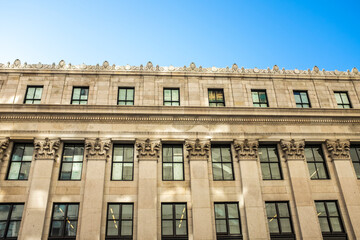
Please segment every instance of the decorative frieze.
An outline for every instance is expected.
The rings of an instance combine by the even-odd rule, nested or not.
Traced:
[[[328,151],[330,154],[331,159],[333,160],[350,159],[350,142],[347,140],[342,140],[338,139],[336,140],[326,140],[326,147]]]
[[[234,148],[236,152],[236,157],[240,162],[240,160],[251,159],[257,160],[258,156],[258,141],[245,139],[246,140],[234,140]]]
[[[50,140],[49,138],[45,138],[45,140],[43,140],[35,139],[34,146],[35,154],[35,158],[36,160],[47,159],[45,160],[51,159],[55,160],[58,156],[58,151],[60,147],[60,140],[58,139],[54,139]]]
[[[281,140],[280,144],[281,148],[285,155],[286,160],[305,160],[304,152],[305,144],[304,140],[300,140],[296,141],[295,139],[291,139],[290,141]]]
[[[188,153],[188,157],[191,161],[191,159],[202,159],[207,160],[209,157],[210,146],[210,142],[208,140],[202,141],[199,140],[201,139],[196,139],[195,141],[191,140],[187,140],[185,144],[185,147],[189,154]]]
[[[161,146],[160,142],[156,141],[157,142],[151,142],[149,138],[144,141],[138,140],[137,140],[135,145],[138,152],[138,156],[137,154],[138,159],[156,159],[156,161],[159,157],[159,153],[161,148]]]
[[[6,153],[10,143],[8,136],[7,138],[0,140],[0,161],[2,161],[4,157],[8,156],[7,155]]]
[[[95,138],[97,139],[86,139],[85,142],[86,159],[88,160],[93,159],[103,159],[105,160],[109,158],[110,157],[109,154],[108,154],[111,147],[111,145],[110,140],[102,140],[99,138]]]

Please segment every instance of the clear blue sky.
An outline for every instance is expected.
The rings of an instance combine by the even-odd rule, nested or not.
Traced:
[[[316,65],[327,70],[345,70],[354,67],[360,68],[360,0],[292,0],[204,1],[178,1],[174,0],[162,1],[139,1],[133,0],[121,1],[96,1],[64,0],[60,1],[0,0],[0,63],[11,62],[18,58],[29,63],[57,63],[62,59],[73,64],[100,64],[106,59],[110,64],[123,65],[139,65],[151,60],[154,65],[167,66],[188,66],[193,60],[197,66],[209,67],[214,66],[221,67],[230,66],[235,63],[246,68],[267,68],[276,64],[287,69],[308,69]]]

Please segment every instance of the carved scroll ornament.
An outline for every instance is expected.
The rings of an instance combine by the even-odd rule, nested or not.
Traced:
[[[137,141],[136,144],[136,148],[138,152],[138,158],[148,159],[151,158],[159,158],[159,154],[161,145],[159,142],[151,142],[150,139],[146,139],[145,141]]]
[[[338,139],[334,141],[332,140],[326,140],[326,145],[328,152],[329,152],[332,159],[332,160],[337,159],[349,159],[350,157],[350,142],[347,140],[340,140]]]
[[[209,157],[210,145],[209,141],[203,142],[202,142],[198,139],[194,140],[196,141],[187,140],[185,144],[185,147],[189,154],[188,156],[190,159],[193,158],[205,158],[207,159]]]
[[[285,155],[286,160],[297,159],[305,159],[304,154],[305,143],[304,140],[301,140],[297,141],[293,139],[292,139],[289,141],[281,140],[280,144],[281,146],[281,148]]]
[[[258,141],[251,141],[247,139],[243,140],[244,141],[236,140],[234,142],[234,147],[236,151],[236,156],[238,160],[247,159],[257,159],[258,157]]]
[[[102,140],[99,138],[95,138],[97,139],[86,139],[85,144],[86,158],[89,159],[106,159],[110,157],[109,154],[108,155],[111,145],[110,140]]]
[[[45,138],[45,140],[40,140],[36,139],[34,143],[35,153],[35,159],[54,159],[58,157],[58,151],[60,147],[60,141],[59,139],[51,140],[49,138]]]
[[[10,143],[9,138],[4,138],[6,139],[0,140],[0,161],[4,159],[3,158],[7,156],[6,152],[8,148]]]

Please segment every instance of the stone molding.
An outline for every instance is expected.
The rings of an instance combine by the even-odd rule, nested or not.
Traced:
[[[253,140],[245,139],[243,140],[234,140],[234,148],[236,152],[236,157],[238,160],[239,161],[248,160],[252,160],[257,161],[258,157],[258,145],[259,145],[257,140]]]
[[[188,152],[187,158],[188,157],[190,161],[208,161],[209,157],[210,146],[210,141],[208,140],[202,140],[202,141],[198,138],[195,140],[186,140],[185,143],[185,147]]]
[[[303,140],[298,140],[292,139],[289,141],[288,141],[281,139],[280,141],[280,145],[285,157],[286,161],[291,160],[300,160],[305,161],[304,148],[305,150],[305,141]]]
[[[137,157],[139,161],[142,160],[144,160],[157,161],[159,157],[159,153],[161,149],[161,145],[160,141],[156,140],[157,141],[151,141],[149,138],[145,140],[136,140],[135,146],[138,153]]]
[[[2,159],[8,156],[7,151],[8,148],[10,143],[9,137],[5,137],[7,138],[0,140],[0,162],[4,160]]]
[[[52,139],[47,138],[43,139],[36,139],[34,140],[34,144],[35,160],[53,160],[55,161],[59,156],[58,157],[58,153],[60,146],[60,140],[58,139]]]
[[[350,160],[350,141],[348,140],[341,140],[339,139],[335,140],[331,140],[327,139],[326,142],[326,146],[327,150],[330,154],[332,161],[337,160]]]
[[[90,139],[85,139],[85,155],[87,160],[106,160],[110,157],[109,152],[111,145],[110,139],[106,139],[106,140],[98,138],[93,139],[89,138]]]

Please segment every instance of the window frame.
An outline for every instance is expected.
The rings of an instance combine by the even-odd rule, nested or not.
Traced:
[[[360,148],[360,144],[350,144],[350,154],[351,162],[352,162],[356,177],[358,178],[356,179],[360,179]],[[352,149],[356,149],[354,150],[357,158],[355,162],[352,156]],[[359,172],[356,171],[356,167],[354,166],[358,165]],[[358,148],[359,150],[357,150]]]
[[[211,163],[213,179],[211,180],[216,181],[233,181],[235,180],[235,176],[233,162],[233,158],[232,153],[231,144],[212,144],[211,147]],[[231,163],[232,175],[232,179],[224,179],[224,175],[223,164],[226,163]],[[222,175],[222,179],[215,179],[214,176],[214,163],[220,163],[221,165]],[[230,162],[223,162],[222,152],[221,148],[224,147],[228,147],[230,151]],[[219,162],[214,162],[213,160],[213,156],[212,149],[217,147],[220,148],[220,157],[221,161]]]
[[[25,181],[29,180],[32,162],[34,159],[34,147],[33,143],[25,142],[14,142],[12,149],[11,156],[9,160],[9,162],[6,176],[6,180],[13,181]],[[18,145],[24,145],[24,149],[23,154],[24,154],[26,145],[32,145],[33,149],[32,158],[30,161],[23,161],[23,155],[20,161],[13,161],[13,156],[15,152],[15,147]],[[19,162],[21,163],[17,179],[9,179],[10,172],[12,164],[12,162]],[[26,179],[19,179],[20,174],[23,163],[30,163],[29,172]]]
[[[311,103],[309,98],[308,91],[306,90],[293,90],[294,97],[295,101],[296,108],[311,108]],[[306,96],[308,103],[304,103],[302,97],[301,98],[301,93],[305,93],[306,95]],[[301,102],[300,103],[296,102],[295,93],[299,93],[300,98]],[[308,105],[308,107],[304,107],[304,105]],[[298,105],[301,105],[301,107],[298,107]]]
[[[305,149],[304,150],[305,158],[307,165],[310,178],[310,180],[330,180],[330,174],[327,165],[326,160],[322,146],[322,144],[307,144],[309,145],[305,145]],[[318,178],[312,178],[312,175],[310,175],[309,163],[313,163],[315,166],[316,167],[320,163],[324,165],[324,168],[326,176],[325,178],[316,177]],[[324,161],[317,161],[314,156],[313,149],[315,147],[319,147],[319,148],[321,151],[321,156],[323,160]],[[314,161],[310,161],[306,158],[306,154],[305,154],[306,148],[311,148]],[[318,176],[318,171],[315,171],[316,175]]]
[[[78,202],[53,202],[52,208],[52,212],[50,222],[50,227],[48,237],[49,240],[60,240],[65,239],[72,240],[76,240],[76,239],[78,235],[79,228],[80,212],[80,203]],[[53,224],[54,218],[53,220],[54,215],[55,205],[66,205],[66,210],[64,216],[64,220],[54,220],[57,221],[63,221],[64,223],[64,228],[62,234],[63,236],[50,236]],[[69,205],[77,205],[78,207],[77,219],[76,220],[77,224],[76,228],[76,232],[75,236],[65,236],[64,237],[66,228],[66,222],[68,218],[68,211]]]
[[[163,88],[163,106],[180,106],[180,88]],[[170,101],[166,101],[165,98],[165,90],[170,90],[171,92],[171,99]],[[174,101],[172,100],[173,98],[173,94],[172,96],[173,90],[177,90],[178,92],[178,101]],[[171,105],[165,105],[165,103],[171,103]],[[178,105],[173,105],[173,103],[178,103]]]
[[[348,91],[334,91],[334,95],[337,106],[337,108],[342,109],[349,109],[353,108],[352,105],[351,101],[349,97]],[[349,102],[348,104],[344,104],[343,99],[341,95],[343,93],[345,93],[348,101]],[[341,104],[338,103],[336,98],[336,94],[339,94],[340,98],[342,102]],[[349,108],[345,108],[344,106],[349,106]],[[338,107],[341,106],[343,107]]]
[[[283,175],[281,164],[281,161],[279,153],[277,144],[260,144],[258,148],[259,157],[260,167],[262,175],[262,180],[266,181],[279,180],[284,180]],[[279,170],[280,178],[273,178],[272,172],[270,167],[272,163],[277,163],[278,168]],[[274,147],[275,149],[275,153],[277,157],[278,162],[271,162],[269,159],[269,153],[268,148],[271,148],[269,147]],[[270,172],[270,179],[265,179],[263,173],[262,168],[262,164],[267,164]],[[262,161],[261,157],[260,156],[260,148],[265,148],[267,153],[267,160],[269,161]]]
[[[216,238],[217,240],[234,239],[243,239],[242,225],[240,208],[239,207],[239,203],[237,202],[214,202],[214,208],[213,206],[214,211],[215,229]],[[233,219],[237,219],[239,222],[239,226],[240,234],[230,234],[229,221],[229,220]],[[224,220],[226,221],[227,233],[225,234],[220,233],[219,235],[216,229],[216,220]],[[237,204],[238,218],[229,218],[228,209],[227,205],[230,204]],[[216,214],[215,205],[218,204],[224,204],[225,206],[225,218],[216,218]]]
[[[135,100],[135,87],[127,87],[119,86],[118,88],[117,101],[117,105],[120,106],[134,106]],[[127,100],[128,90],[129,90],[132,89],[133,91],[133,100]],[[120,90],[122,89],[126,90],[125,96],[125,100],[120,100]],[[120,102],[124,102],[125,104],[123,105],[119,104]],[[132,102],[132,104],[127,104],[128,102]]]
[[[83,168],[85,156],[85,145],[82,143],[64,143],[63,145],[62,158],[61,156],[60,168],[58,180],[61,181],[81,181],[82,179],[83,172]],[[64,161],[63,160],[65,152],[65,146],[67,145],[73,145],[74,147],[77,146],[82,146],[83,148],[83,152],[81,164],[82,164],[81,169],[80,179],[65,179],[61,179],[61,175]],[[76,161],[72,160],[71,162],[72,164],[76,163],[80,163],[80,161]],[[70,163],[70,161],[66,161],[65,163]],[[71,175],[73,171],[71,169]],[[71,178],[71,176],[69,177]]]
[[[254,107],[264,108],[269,107],[269,103],[267,94],[267,90],[265,89],[251,89],[251,99],[253,104],[253,108]],[[260,102],[261,101],[257,102],[254,102],[253,96],[252,96],[254,91],[255,92],[258,94],[258,97],[260,92],[261,92],[265,93],[266,101],[266,106],[262,107],[264,106],[255,106],[255,104],[262,105],[260,104],[265,104]]]
[[[222,88],[208,88],[208,99],[209,107],[226,107],[226,103],[224,89]],[[223,101],[221,102],[217,100],[217,92],[220,92],[220,90],[223,96]],[[209,96],[210,92],[211,91],[215,91],[215,101],[211,101]],[[216,104],[215,106],[210,106],[211,103]],[[219,106],[218,104],[223,104],[223,106]]]
[[[134,146],[135,145],[131,144],[113,143],[112,152],[111,167],[111,171],[110,180],[113,181],[133,181],[134,179],[134,169],[135,155],[135,151]],[[132,162],[127,161],[115,162],[114,162],[114,158],[115,148],[117,146],[122,146],[124,150],[125,145],[126,146],[131,146],[133,151],[133,155]],[[132,163],[132,175],[131,180],[123,179],[124,167],[123,167],[125,163]],[[122,165],[122,179],[113,179],[114,163],[118,164],[121,163]],[[124,151],[123,153],[123,160],[124,158]]]
[[[89,86],[73,86],[72,88],[71,103],[69,104],[74,105],[87,105],[89,100],[89,92],[90,94],[89,88],[90,90]],[[76,88],[80,88],[80,93],[82,89],[87,89],[88,91],[87,97],[86,99],[86,104],[82,104],[80,103],[81,101],[85,101],[85,100],[81,100],[81,98],[79,99],[74,99],[74,91]],[[79,101],[80,102],[78,104],[72,103],[75,101]]]
[[[188,214],[187,202],[161,202],[161,216],[160,221],[161,219],[161,225],[160,229],[161,233],[161,239],[164,240],[170,240],[174,239],[183,240],[188,240],[189,236],[189,230],[188,225],[189,227],[188,221],[189,223]],[[172,210],[173,218],[171,219],[173,226],[173,235],[163,235],[162,231],[163,227],[163,221],[170,221],[170,219],[163,219],[163,205],[170,205],[172,206]],[[186,235],[176,235],[176,221],[179,220],[186,220]],[[186,218],[181,219],[177,219],[176,216],[176,210],[175,206],[181,204],[185,205]]]
[[[107,204],[106,221],[105,236],[105,240],[132,240],[134,236],[134,203],[132,202],[108,202]],[[119,224],[119,228],[118,235],[116,236],[108,236],[108,220],[109,220],[108,216],[110,205],[119,205],[119,219],[115,219],[113,220],[117,220]],[[127,236],[122,236],[121,233],[121,223],[123,222],[122,215],[122,209],[123,205],[131,205],[132,207],[132,220],[131,218],[132,226],[132,234]],[[130,220],[126,220],[124,221],[128,221]]]
[[[24,104],[41,104],[41,100],[43,92],[43,88],[44,89],[42,85],[28,85],[26,91],[24,99]],[[33,98],[29,99],[27,99],[27,95],[29,90],[29,88],[35,88],[34,94],[34,96],[37,90],[37,88],[41,88],[42,90],[41,94],[40,99],[35,99],[33,95]],[[32,103],[26,103],[26,101],[32,101]],[[40,101],[40,103],[34,103],[34,101]]]
[[[162,144],[162,181],[185,181],[185,172],[184,155],[184,148],[182,144],[178,144],[174,143],[176,144]],[[179,162],[174,162],[174,157],[173,148],[177,146],[181,146],[182,151],[182,163],[181,161],[182,167],[182,179],[180,180],[175,180],[174,177],[174,163],[181,163]],[[171,146],[172,148],[172,161],[170,162],[164,162],[164,146]],[[171,163],[172,165],[172,179],[168,180],[169,179],[164,179],[164,164],[166,164],[167,163]]]
[[[291,239],[295,240],[296,238],[296,236],[293,223],[292,220],[292,216],[289,201],[265,201],[265,210],[267,213],[266,204],[275,204],[276,217],[269,217],[266,213],[267,218],[267,222],[268,228],[270,235],[270,239]],[[269,222],[269,219],[277,219],[278,223],[279,233],[271,233],[270,230],[268,222]],[[280,219],[289,219],[291,231],[291,233],[282,233],[282,228]],[[280,203],[285,203],[287,204],[287,208],[289,215],[289,217],[280,217],[279,214],[280,213],[278,205]]]
[[[4,203],[0,203],[0,207],[2,205],[10,205],[10,207],[7,218],[6,220],[1,220],[0,222],[5,222],[6,224],[4,230],[4,237],[1,237],[0,235],[0,239],[9,240],[14,239],[12,240],[18,239],[18,238],[20,231],[21,223],[23,219],[24,211],[25,207],[25,203],[19,202],[13,202],[9,203],[5,202]],[[20,222],[19,230],[16,237],[7,237],[7,235],[10,225],[11,222]],[[15,205],[21,205],[23,206],[23,210],[21,215],[21,219],[19,220],[11,220],[11,216]]]

